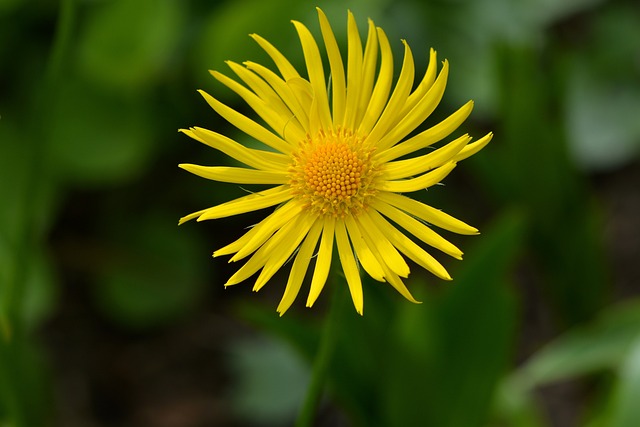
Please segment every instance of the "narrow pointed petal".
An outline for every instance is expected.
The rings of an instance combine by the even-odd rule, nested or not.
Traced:
[[[377,33],[381,54],[381,61],[380,70],[368,105],[361,121],[358,126],[358,132],[362,134],[368,134],[374,126],[386,106],[393,80],[393,57],[390,45],[385,33],[382,29],[377,28]]]
[[[240,96],[278,135],[293,143],[304,137],[305,133],[299,125],[294,124],[289,127],[291,114],[287,115],[283,111],[271,107],[270,103],[262,99],[256,94],[239,83],[225,75],[216,71],[210,71],[211,75],[223,84]]]
[[[259,270],[265,267],[271,256],[273,251],[273,248],[278,246],[286,235],[284,233],[290,231],[295,222],[294,220],[281,229],[253,254],[245,264],[229,279],[225,285],[225,287],[234,285],[243,281],[249,278]]]
[[[261,248],[260,250],[253,254],[253,256],[240,268],[230,277],[224,285],[226,287],[235,285],[242,282],[250,277],[263,267],[268,259],[269,255],[268,251]]]
[[[432,169],[439,167],[448,162],[452,161],[455,157],[465,146],[471,139],[467,134],[428,154],[419,157],[387,163],[384,167],[384,177],[388,180],[392,180],[406,178],[412,176],[418,175]]]
[[[218,133],[202,128],[195,127],[188,130],[181,129],[181,132],[209,146],[218,150],[240,162],[245,164],[253,168],[263,170],[280,170],[287,167],[291,160],[289,157],[282,154],[269,152],[260,150],[250,149],[227,137]]]
[[[379,188],[380,190],[399,193],[412,192],[421,190],[432,186],[442,181],[455,167],[457,163],[450,162],[416,178],[394,181],[386,181],[382,182]]]
[[[339,125],[343,123],[346,101],[346,88],[344,67],[339,48],[332,29],[326,16],[320,8],[316,8],[318,13],[319,21],[331,72],[332,96],[332,112],[334,125]]]
[[[258,249],[276,232],[295,217],[301,213],[302,205],[300,202],[291,200],[287,203],[275,211],[245,234],[246,238],[242,238],[242,245],[240,246],[235,242],[230,245],[215,252],[214,255],[221,254],[223,250],[227,252],[231,249],[236,249],[230,253],[237,252],[228,262],[235,262],[244,258]]]
[[[293,303],[299,292],[315,248],[323,228],[324,220],[320,218],[315,220],[313,225],[302,244],[295,258],[286,286],[282,299],[277,308],[277,312],[282,316]]]
[[[206,209],[204,213],[197,219],[199,221],[222,218],[262,209],[279,204],[292,198],[290,187],[284,186],[279,186],[271,189],[241,197],[232,201],[221,204],[211,208]]]
[[[313,101],[313,90],[309,82],[302,78],[293,78],[286,81],[287,85],[290,87],[296,98],[300,104],[307,112],[311,109],[311,105]]]
[[[381,152],[376,156],[376,160],[382,163],[393,160],[405,155],[427,147],[447,137],[453,132],[467,119],[473,108],[473,101],[470,101],[444,120],[430,128],[409,139]]]
[[[429,91],[435,80],[437,69],[437,58],[436,51],[431,47],[428,67],[422,80],[418,86],[409,96],[399,115],[402,117],[406,116],[425,95]]]
[[[336,219],[332,217],[325,217],[323,220],[323,231],[316,261],[316,264],[306,304],[307,307],[311,307],[315,303],[325,284],[329,274],[332,258]]]
[[[442,237],[434,231],[422,223],[398,209],[390,205],[385,204],[384,202],[377,201],[373,204],[373,207],[405,229],[408,232],[429,245],[457,259],[462,259],[462,252],[454,245]]]
[[[354,128],[357,116],[358,108],[358,104],[360,99],[363,59],[363,55],[361,39],[358,30],[353,14],[349,11],[348,16],[348,50],[347,81],[346,108],[343,125],[348,129]]]
[[[371,215],[376,224],[393,245],[410,259],[428,271],[440,278],[446,280],[452,280],[450,276],[446,270],[437,260],[391,224],[376,211],[372,211]]]
[[[401,71],[396,85],[390,99],[378,121],[375,125],[370,134],[365,138],[364,145],[368,142],[375,144],[382,139],[391,126],[397,122],[398,114],[402,106],[406,101],[412,87],[415,71],[413,57],[411,49],[404,39],[405,53]]]
[[[332,121],[329,109],[328,97],[326,88],[326,84],[322,62],[318,47],[312,35],[306,26],[296,21],[292,21],[298,33],[302,46],[310,82],[313,89],[314,97],[317,101],[321,122],[324,129],[332,129]]]
[[[367,241],[374,245],[380,255],[381,260],[395,273],[402,277],[409,277],[410,269],[406,262],[393,245],[389,241],[376,225],[367,212],[361,215],[357,217],[357,222],[361,232]]]
[[[360,98],[358,105],[356,119],[353,128],[356,129],[359,127],[366,112],[367,107],[371,100],[375,78],[375,74],[377,65],[378,51],[379,46],[378,42],[377,31],[372,20],[368,19],[368,31],[367,42],[365,48],[362,71]]]
[[[458,161],[463,160],[471,156],[479,151],[487,145],[491,140],[493,136],[492,131],[482,138],[470,144],[465,147],[454,157],[453,161]]]
[[[351,245],[350,245],[344,223],[341,221],[336,221],[335,233],[338,252],[341,263],[349,288],[355,309],[361,316],[363,313],[363,296],[362,285],[360,276]]]
[[[180,164],[179,167],[187,171],[204,178],[222,182],[244,184],[285,184],[288,180],[287,173],[282,171],[266,171],[243,168],[231,167],[213,167],[190,164]]]
[[[385,272],[385,276],[390,284],[406,299],[411,302],[416,304],[420,304],[421,302],[416,300],[412,295],[406,286],[397,274],[391,270],[390,270],[389,266],[384,266]]]
[[[208,104],[222,117],[237,128],[257,140],[283,153],[287,154],[291,152],[292,146],[286,141],[257,123],[217,100],[206,92],[199,90],[198,92],[202,95]]]
[[[302,215],[284,226],[272,239],[275,241],[270,244],[270,255],[254,285],[253,291],[259,291],[287,261],[298,247],[309,231],[316,220],[315,216],[309,215]]]
[[[248,69],[254,72],[264,79],[275,91],[285,104],[288,109],[292,112],[295,118],[304,131],[308,132],[308,115],[303,105],[302,105],[289,85],[272,71],[261,65],[250,61],[243,63]]]
[[[257,34],[250,34],[250,37],[254,39],[267,54],[271,57],[285,81],[295,78],[299,78],[300,76],[296,69],[291,64],[282,53],[277,50],[272,44]]]
[[[283,244],[294,228],[301,223],[300,217],[299,220],[291,221],[283,227],[252,255],[249,259],[227,282],[224,287],[229,286],[242,282],[247,279],[261,269],[267,268],[268,264],[273,262],[273,256],[276,248],[283,249],[288,249],[292,243]],[[292,251],[297,247],[297,243],[295,246]],[[303,235],[300,239],[304,237]]]
[[[282,101],[275,91],[263,80],[256,74],[250,70],[235,62],[231,61],[226,61],[226,63],[237,76],[260,98],[276,113],[280,115],[285,119],[291,115],[291,112]]]
[[[412,302],[419,303],[413,297],[397,274],[394,270],[398,268],[398,266],[393,267],[389,259],[385,258],[385,252],[382,252],[378,249],[380,246],[368,232],[371,230],[363,230],[363,236],[368,245],[372,248],[372,253],[383,272],[385,279],[399,292],[407,299]],[[406,269],[408,276],[408,265]],[[402,263],[406,264],[403,258]],[[399,253],[398,257],[402,258]]]
[[[347,216],[345,219],[345,224],[357,258],[364,269],[374,280],[381,282],[385,282],[383,270],[373,254],[369,246],[365,241],[361,231],[353,217]]]
[[[321,129],[323,129],[322,121],[321,120],[318,102],[318,99],[314,97],[311,104],[309,112],[309,123],[310,135],[317,135]]]
[[[410,198],[403,195],[387,192],[380,192],[377,196],[379,200],[400,209],[417,218],[443,229],[460,234],[467,235],[479,234],[477,229],[437,209]]]
[[[200,216],[205,212],[206,212],[206,208],[202,210],[198,211],[185,216],[180,218],[179,221],[178,225],[181,225],[188,221],[189,221],[196,218]]]
[[[416,106],[405,115],[396,115],[399,119],[398,123],[383,136],[378,145],[381,150],[394,145],[411,132],[415,130],[435,109],[441,100],[445,90],[448,73],[448,62],[445,60],[443,68],[435,82],[429,90],[416,105]]]

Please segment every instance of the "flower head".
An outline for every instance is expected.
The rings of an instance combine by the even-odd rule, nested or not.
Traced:
[[[474,142],[466,134],[428,152],[424,150],[453,133],[469,115],[473,106],[472,100],[433,127],[408,137],[434,110],[443,96],[448,74],[448,61],[444,61],[438,74],[435,50],[431,49],[429,64],[423,77],[414,89],[414,64],[411,50],[404,40],[404,59],[397,82],[393,85],[393,60],[391,48],[385,33],[370,20],[364,51],[353,14],[348,14],[348,52],[346,69],[331,27],[324,13],[318,8],[319,23],[328,61],[331,83],[329,87],[319,47],[309,30],[301,23],[293,21],[302,46],[308,78],[301,75],[275,47],[258,35],[250,35],[275,63],[278,73],[254,62],[227,63],[242,83],[215,71],[210,72],[214,77],[241,97],[262,120],[261,124],[227,106],[205,92],[199,92],[216,112],[240,130],[270,148],[264,150],[248,148],[221,134],[198,127],[182,130],[185,134],[234,158],[247,167],[203,166],[181,163],[182,168],[199,176],[217,181],[241,184],[269,184],[273,187],[182,217],[180,223],[196,218],[200,221],[225,217],[272,207],[272,212],[236,241],[214,252],[214,256],[232,255],[230,262],[250,258],[228,281],[225,286],[237,284],[259,272],[253,290],[259,290],[289,259],[293,261],[283,298],[276,310],[282,314],[289,308],[298,294],[312,258],[316,261],[306,306],[312,306],[320,294],[328,276],[335,246],[356,310],[363,314],[363,295],[359,265],[375,280],[389,283],[408,300],[416,302],[401,279],[410,275],[406,257],[442,279],[451,280],[445,268],[413,240],[417,240],[460,260],[462,252],[426,224],[461,234],[477,234],[476,229],[436,209],[404,195],[438,184],[453,170],[457,163],[481,150],[493,138],[491,133]]]

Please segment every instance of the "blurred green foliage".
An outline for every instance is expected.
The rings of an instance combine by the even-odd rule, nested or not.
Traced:
[[[347,304],[339,314],[341,327],[336,353],[331,363],[328,395],[355,426],[488,426],[539,427],[552,425],[537,399],[540,388],[569,379],[593,385],[587,409],[579,414],[579,426],[635,427],[640,421],[640,302],[637,282],[632,301],[616,302],[603,231],[603,211],[589,177],[609,173],[638,161],[640,137],[640,9],[634,0],[510,1],[326,0],[317,3],[327,12],[339,39],[344,40],[346,6],[353,10],[362,29],[368,16],[385,29],[398,56],[400,38],[407,38],[423,68],[431,46],[451,62],[449,89],[435,118],[474,98],[477,109],[465,129],[477,136],[489,128],[497,133],[492,145],[465,163],[461,179],[419,197],[481,227],[482,236],[460,241],[466,260],[451,267],[454,283],[438,283],[414,271],[409,286],[424,303],[414,307],[377,282],[365,282],[365,317],[358,317]],[[290,19],[302,20],[318,35],[314,3],[289,0],[193,1],[163,0],[71,0],[35,2],[0,0],[0,349],[0,426],[18,427],[59,425],[51,368],[38,331],[64,307],[64,295],[86,291],[100,316],[127,333],[145,334],[167,328],[212,305],[265,332],[264,338],[230,343],[230,370],[237,383],[229,398],[244,422],[257,425],[288,425],[308,376],[302,361],[312,361],[319,340],[321,315],[310,317],[297,303],[283,319],[276,316],[274,306],[239,289],[244,302],[225,308],[233,297],[217,295],[224,281],[222,261],[211,261],[207,253],[229,241],[250,220],[176,229],[178,216],[227,200],[241,191],[235,186],[218,186],[188,176],[174,167],[178,163],[224,164],[228,160],[176,133],[179,128],[199,124],[243,141],[243,137],[209,110],[194,90],[212,91],[238,110],[247,108],[209,77],[207,68],[225,70],[224,59],[265,61],[266,57],[246,35],[255,31],[274,43],[299,67],[303,59]],[[536,342],[522,355],[528,300],[522,281],[538,289],[553,329],[548,342]]]

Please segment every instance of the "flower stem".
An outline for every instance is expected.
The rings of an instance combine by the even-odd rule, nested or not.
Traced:
[[[314,362],[310,381],[302,408],[295,423],[295,427],[311,427],[316,416],[318,406],[321,400],[327,379],[327,375],[336,344],[339,316],[344,297],[345,289],[339,281],[335,280],[333,285],[332,295],[328,311],[322,331],[319,344]],[[335,277],[335,273],[331,276]]]

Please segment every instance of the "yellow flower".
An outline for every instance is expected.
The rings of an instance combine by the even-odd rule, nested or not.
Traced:
[[[491,133],[474,142],[470,136],[464,135],[437,149],[420,153],[456,130],[470,114],[473,104],[472,100],[433,127],[408,137],[434,110],[443,96],[448,74],[448,61],[437,74],[436,52],[431,48],[429,65],[423,78],[412,92],[415,71],[412,53],[405,40],[402,68],[393,91],[393,58],[389,42],[383,30],[369,20],[367,40],[364,51],[354,17],[348,13],[348,51],[346,73],[336,40],[325,14],[318,8],[319,20],[330,72],[327,80],[320,51],[310,31],[300,22],[292,21],[302,46],[308,77],[302,76],[275,47],[258,35],[250,35],[272,59],[279,73],[253,62],[227,63],[244,85],[216,71],[210,71],[216,79],[240,96],[271,129],[232,109],[205,92],[199,92],[217,113],[240,130],[266,146],[264,150],[248,148],[221,134],[198,127],[182,130],[185,134],[230,156],[248,167],[228,167],[181,164],[181,168],[207,179],[238,184],[269,184],[273,187],[182,217],[180,223],[196,218],[200,221],[231,216],[276,206],[272,212],[236,241],[214,252],[214,257],[233,254],[232,262],[251,257],[224,285],[229,286],[244,281],[259,271],[253,290],[258,291],[291,258],[293,262],[284,294],[277,310],[281,315],[290,307],[299,292],[311,259],[316,260],[306,306],[313,306],[328,278],[335,241],[340,262],[357,312],[363,313],[363,295],[359,265],[375,280],[389,283],[408,300],[416,302],[401,279],[409,276],[409,267],[401,254],[442,279],[452,280],[445,268],[405,233],[455,258],[461,259],[462,252],[430,228],[427,223],[458,234],[477,234],[476,229],[434,208],[403,195],[430,187],[442,181],[460,161],[481,150],[493,138]]]

